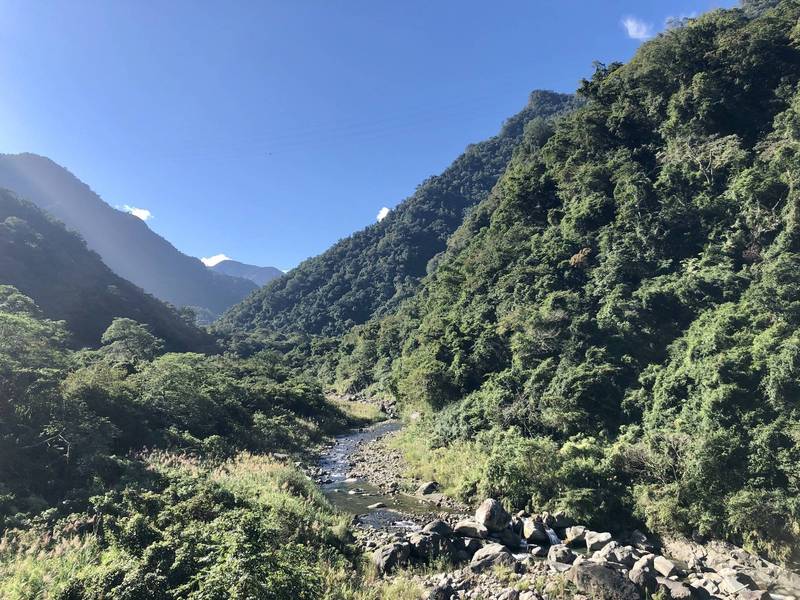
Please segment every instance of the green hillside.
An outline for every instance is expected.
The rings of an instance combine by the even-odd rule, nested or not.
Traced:
[[[165,340],[168,350],[213,350],[215,343],[210,336],[196,327],[189,316],[180,315],[173,309],[112,272],[93,251],[88,250],[83,240],[32,204],[16,197],[12,192],[0,189],[0,284],[13,286],[34,300],[48,318],[66,321],[71,334],[70,343],[74,346],[97,346],[103,333],[115,317],[126,317],[148,325],[157,336]]]
[[[345,338],[338,367],[339,386],[394,394],[407,404],[434,411],[413,440],[432,449],[423,459],[445,461],[468,448],[476,455],[471,471],[452,476],[447,484],[465,497],[498,494],[512,505],[563,508],[605,525],[641,520],[657,531],[679,531],[728,538],[777,557],[796,556],[800,543],[800,371],[800,247],[798,175],[800,168],[800,3],[783,1],[775,8],[748,2],[748,14],[741,10],[716,11],[673,28],[642,46],[630,64],[601,65],[579,91],[588,104],[559,121],[549,138],[527,139],[492,194],[451,239],[449,249],[415,298],[394,315],[359,328]]]
[[[220,330],[251,334],[255,331],[338,335],[378,314],[389,311],[414,291],[430,260],[444,249],[447,239],[460,224],[469,209],[485,198],[505,168],[527,124],[567,111],[577,104],[573,96],[543,91],[532,92],[528,106],[508,121],[497,136],[469,147],[445,172],[424,182],[413,195],[398,206],[383,220],[339,242],[323,254],[303,262],[300,266],[254,293],[229,311],[220,321]]]

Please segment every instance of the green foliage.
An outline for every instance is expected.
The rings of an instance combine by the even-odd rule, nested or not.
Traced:
[[[696,531],[738,542],[782,560],[800,560],[800,482],[797,469],[800,410],[797,400],[800,254],[797,174],[800,170],[800,6],[787,2],[747,2],[742,9],[720,10],[685,22],[644,45],[629,64],[601,65],[579,91],[587,103],[547,128],[532,122],[501,180],[458,229],[417,293],[388,318],[378,317],[346,336],[335,373],[353,389],[377,387],[412,405],[438,410],[420,438],[436,454],[477,435],[486,442],[482,453],[487,465],[476,482],[463,481],[474,492],[497,493],[514,509],[528,504],[565,507],[613,528],[638,517],[656,531]]]

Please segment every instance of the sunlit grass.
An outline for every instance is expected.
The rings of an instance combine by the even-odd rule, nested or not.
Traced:
[[[429,449],[424,431],[421,427],[408,427],[392,439],[390,444],[401,451],[408,464],[407,476],[426,481],[437,481],[446,495],[466,501],[471,500],[475,492],[475,487],[482,477],[489,456],[480,445],[474,442],[457,440],[445,448]]]
[[[329,399],[330,402],[351,419],[365,424],[378,422],[384,420],[386,416],[375,403],[355,400],[346,400],[338,398]]]

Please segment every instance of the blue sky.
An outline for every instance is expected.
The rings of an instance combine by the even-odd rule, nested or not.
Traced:
[[[611,0],[491,0],[298,0],[238,2],[73,0],[69,2],[0,0],[0,151],[41,153],[70,169],[112,205],[139,209],[138,215],[182,251],[201,258],[222,253],[242,261],[287,269],[373,221],[382,207],[393,208],[425,178],[441,171],[469,144],[495,134],[503,120],[520,109],[534,88],[574,91],[580,78],[590,75],[592,61],[627,60],[645,37],[661,31],[667,18],[735,4],[732,0]]]

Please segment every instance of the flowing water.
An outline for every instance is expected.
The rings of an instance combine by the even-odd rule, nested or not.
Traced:
[[[369,427],[339,436],[335,439],[335,444],[324,453],[319,464],[326,473],[320,488],[329,500],[342,511],[359,516],[359,522],[373,527],[405,529],[420,529],[413,517],[426,515],[447,510],[422,499],[406,494],[385,494],[377,487],[362,479],[348,478],[351,456],[359,445],[374,440],[383,435],[400,429],[401,423],[397,421],[386,421]],[[371,509],[367,508],[376,503],[385,503],[385,508]]]

